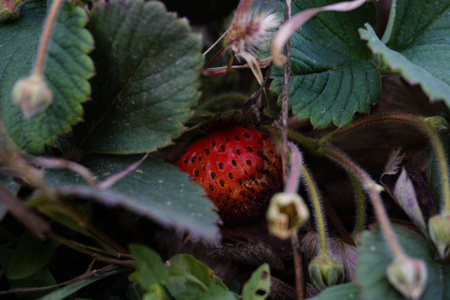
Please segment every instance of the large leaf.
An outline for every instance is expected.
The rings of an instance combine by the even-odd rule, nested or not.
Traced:
[[[163,225],[189,231],[193,235],[216,241],[218,237],[218,229],[215,223],[217,216],[213,209],[213,203],[204,196],[205,192],[200,186],[189,180],[188,176],[173,166],[152,158],[148,158],[136,169],[107,190],[102,190],[90,187],[79,177],[68,171],[54,170],[47,173],[46,180],[55,185],[62,194],[68,195],[72,194],[85,198],[92,198],[108,206],[122,206],[140,215],[146,216]],[[96,155],[92,155],[80,162],[90,169],[99,181],[109,176],[124,170],[130,165],[140,159],[140,157],[132,156]]]
[[[450,103],[450,78],[449,74],[450,64],[450,0],[441,1],[425,0],[420,1],[408,0],[394,0],[392,3],[390,19],[381,43],[369,26],[366,30],[361,30],[361,36],[368,41],[368,46],[381,57],[382,61],[394,71],[398,72],[411,83],[418,83],[431,99],[444,99],[449,107]]]
[[[380,229],[377,227],[369,232],[364,232],[362,239],[361,245],[358,249],[358,257],[357,278],[358,282],[362,287],[362,297],[367,300],[374,299],[384,299],[399,300],[404,298],[389,282],[386,275],[386,269],[393,260],[393,256],[386,242]],[[448,299],[449,293],[447,285],[450,281],[448,269],[450,269],[449,265],[440,266],[434,261],[435,253],[430,244],[426,241],[418,234],[402,227],[395,226],[395,232],[399,241],[407,255],[424,261],[428,271],[428,277],[425,290],[420,299],[427,300],[441,300]]]
[[[437,33],[422,37],[414,43],[408,45],[399,52],[388,48],[376,35],[372,27],[367,24],[365,29],[360,29],[360,34],[363,39],[368,41],[368,45],[392,71],[399,72],[410,84],[420,84],[425,93],[432,99],[444,99],[448,107],[450,104],[450,18],[445,19],[441,18],[443,24],[438,25],[446,28],[436,28]],[[448,10],[447,15],[450,15],[450,10]]]
[[[370,53],[358,35],[358,28],[363,26],[366,22],[375,23],[375,9],[371,2],[353,11],[347,12],[321,12],[293,34],[291,42],[292,52],[292,68],[290,86],[290,97],[289,104],[295,116],[300,119],[310,119],[313,124],[319,127],[324,127],[333,123],[339,126],[347,125],[355,112],[368,112],[371,105],[377,101],[380,91],[380,82],[379,75],[374,64],[366,59],[370,58]],[[292,5],[292,14],[310,8],[327,5],[336,1],[325,0],[315,1],[293,0]],[[281,93],[283,81],[283,71],[281,67],[276,67],[273,72],[272,90],[277,93]]]
[[[65,1],[61,9],[52,33],[44,73],[45,80],[55,96],[52,103],[44,112],[30,119],[24,119],[20,108],[12,104],[11,91],[15,81],[28,75],[32,68],[32,63],[35,59],[43,22],[47,12],[47,1],[30,0],[25,3],[21,10],[21,15],[18,20],[0,26],[0,106],[1,118],[9,135],[18,146],[31,153],[40,153],[46,145],[52,144],[57,136],[71,131],[71,125],[76,124],[84,112],[81,103],[85,101],[90,93],[90,86],[87,80],[91,77],[94,71],[93,63],[87,54],[93,48],[93,39],[89,32],[84,28],[87,18],[86,11],[79,7],[73,2]]]
[[[161,3],[156,1],[144,2],[142,0],[126,1],[113,0],[108,2],[99,2],[92,13],[88,27],[94,36],[96,48],[92,55],[96,65],[97,75],[92,82],[93,88],[93,101],[86,105],[85,122],[75,130],[76,141],[82,149],[93,152],[114,153],[137,153],[148,152],[167,145],[182,132],[182,125],[190,116],[190,108],[197,103],[199,97],[200,73],[202,67],[201,44],[199,38],[190,33],[190,29],[185,19],[178,19],[172,14],[167,13]]]

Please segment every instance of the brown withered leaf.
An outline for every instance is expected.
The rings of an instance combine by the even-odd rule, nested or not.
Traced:
[[[271,281],[270,294],[269,299],[271,299],[296,300],[297,298],[295,290],[292,286],[289,285],[277,278],[273,276],[271,276]]]
[[[270,245],[265,243],[261,241],[250,241],[241,242],[234,244],[224,244],[219,248],[213,251],[213,254],[229,257],[236,262],[245,264],[253,266],[259,266],[264,263],[269,263],[270,269],[276,272],[280,272],[284,271],[284,267],[283,263],[281,259],[272,249]]]

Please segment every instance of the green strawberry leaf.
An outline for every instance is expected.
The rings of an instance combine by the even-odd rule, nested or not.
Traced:
[[[190,108],[196,104],[199,98],[200,74],[202,66],[201,46],[200,39],[191,33],[186,20],[177,18],[172,14],[166,12],[164,6],[158,1],[144,2],[142,0],[130,1],[113,0],[108,2],[99,2],[93,11],[88,27],[94,37],[97,46],[92,55],[96,65],[97,75],[92,81],[93,89],[93,101],[86,105],[85,122],[75,129],[75,142],[84,150],[93,152],[112,153],[137,153],[150,152],[158,148],[169,145],[172,139],[182,134],[182,124],[191,116]]]
[[[368,3],[353,11],[347,12],[322,12],[310,20],[292,35],[291,39],[292,57],[292,68],[290,86],[289,105],[292,109],[294,115],[299,119],[310,119],[313,125],[320,127],[325,127],[333,123],[338,126],[343,126],[350,123],[355,112],[368,112],[371,104],[375,104],[380,93],[380,80],[378,72],[374,64],[368,60],[371,54],[358,35],[358,29],[368,22],[373,24],[375,20],[375,8],[373,3]],[[312,1],[294,0],[292,4],[292,14],[310,8],[324,6],[337,1],[328,0]],[[273,81],[270,88],[276,93],[281,93],[283,82],[283,68],[277,66],[272,73]]]
[[[312,298],[307,298],[310,300],[332,300],[336,299],[343,300],[354,300],[359,299],[359,295],[361,290],[359,286],[351,283],[347,283],[345,284],[341,284],[333,286],[327,288],[318,295]]]
[[[261,300],[265,299],[269,296],[270,292],[270,287],[271,283],[270,276],[270,269],[268,263],[262,265],[256,270],[252,274],[249,280],[244,284],[242,294],[242,300]]]
[[[0,25],[0,52],[2,56],[0,63],[0,108],[1,118],[8,134],[19,147],[30,153],[37,154],[43,151],[45,145],[51,145],[57,137],[71,131],[71,126],[77,123],[83,114],[82,102],[86,101],[91,91],[88,80],[94,72],[94,66],[88,55],[93,46],[93,40],[90,34],[84,27],[87,20],[86,11],[72,2],[65,1],[61,8],[51,36],[44,72],[45,81],[53,93],[54,97],[51,104],[44,112],[30,119],[23,118],[21,109],[12,103],[11,95],[12,87],[18,79],[28,76],[32,68],[32,64],[35,59],[42,29],[43,23],[47,13],[47,1],[30,0],[26,2],[21,9],[21,14],[20,18],[12,22]]]
[[[398,72],[411,84],[420,84],[424,92],[432,99],[443,99],[449,107],[450,105],[450,78],[447,73],[450,68],[450,18],[447,18],[447,30],[443,30],[442,37],[440,28],[435,29],[438,33],[434,36],[425,36],[406,46],[399,52],[388,48],[376,35],[372,27],[366,23],[366,29],[360,29],[361,38],[367,41],[368,46],[382,61],[386,65],[393,71]]]
[[[167,284],[169,277],[169,273],[167,268],[158,253],[152,249],[142,245],[137,244],[133,244],[129,246],[129,248],[131,253],[138,263],[136,271],[130,275],[130,279],[134,281],[139,282],[141,286],[145,289],[150,289],[151,286],[156,285],[163,285]]]
[[[88,186],[81,178],[66,170],[52,170],[47,173],[45,179],[56,187],[62,195],[75,195],[82,198],[91,198],[109,206],[121,206],[137,214],[145,216],[164,226],[175,227],[189,232],[194,236],[200,237],[212,241],[217,241],[219,234],[215,223],[218,218],[213,209],[213,203],[204,196],[205,192],[200,186],[189,180],[188,176],[173,166],[153,158],[147,158],[139,167],[113,185],[110,189],[102,190]],[[112,175],[122,171],[141,158],[134,156],[92,155],[81,161],[100,181]]]
[[[44,243],[38,240],[30,233],[27,231],[19,238],[17,247],[15,250],[8,267],[6,274],[9,279],[23,279],[34,274],[48,264],[53,254],[59,245],[57,242]]]
[[[363,233],[361,245],[358,249],[358,264],[356,272],[358,282],[362,288],[361,297],[368,300],[375,299],[386,299],[399,300],[404,298],[389,282],[386,275],[386,270],[393,260],[393,256],[378,226],[373,229]],[[393,226],[399,242],[407,255],[424,261],[428,271],[428,278],[421,300],[443,300],[448,298],[448,292],[447,284],[449,281],[448,273],[449,265],[440,266],[434,261],[435,253],[431,245],[415,232],[399,226]]]

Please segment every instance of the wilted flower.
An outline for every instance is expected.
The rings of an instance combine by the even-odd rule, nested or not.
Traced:
[[[406,297],[410,299],[419,299],[422,294],[424,290],[427,279],[427,269],[425,263],[421,260],[412,258],[405,255],[403,255],[396,258],[392,264],[388,266],[387,271],[387,277],[390,283],[400,292]]]
[[[251,8],[251,1],[245,0],[241,0],[234,17],[229,27],[224,36],[223,46],[227,49],[230,49],[238,59],[242,59],[247,62],[258,81],[262,86],[263,82],[263,77],[258,62],[258,49],[262,45],[270,40],[276,28],[280,25],[281,19],[274,10],[265,10],[260,7]]]
[[[277,193],[272,198],[267,213],[267,218],[269,230],[271,234],[281,239],[287,239],[297,232],[302,225],[309,219],[309,211],[303,199],[297,193]]]
[[[14,104],[21,107],[23,115],[27,119],[44,111],[51,103],[54,95],[40,75],[31,75],[31,76],[18,80],[15,84],[12,91],[12,96]]]
[[[447,258],[450,254],[450,214],[440,214],[430,218],[428,224],[430,237],[434,244],[437,248],[441,258]]]
[[[344,278],[344,268],[342,262],[332,259],[328,254],[324,252],[314,258],[309,265],[308,269],[311,280],[313,284],[317,290],[321,291],[330,286],[338,284],[343,282]]]

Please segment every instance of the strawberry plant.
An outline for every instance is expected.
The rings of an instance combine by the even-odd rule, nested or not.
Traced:
[[[292,0],[179,1],[109,0],[90,1],[0,0],[0,297],[7,299],[394,299],[450,299],[450,207],[448,113],[450,102],[450,0],[383,0],[378,1]]]

